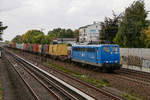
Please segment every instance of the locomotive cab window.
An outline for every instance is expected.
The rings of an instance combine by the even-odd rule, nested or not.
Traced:
[[[112,47],[112,51],[114,52],[118,52],[118,47]]]
[[[103,51],[106,52],[110,52],[110,47],[103,47]]]

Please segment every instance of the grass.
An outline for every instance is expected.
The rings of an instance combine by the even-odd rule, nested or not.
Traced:
[[[141,100],[137,98],[135,94],[134,95],[130,95],[126,93],[123,93],[122,95],[125,100]]]
[[[104,87],[105,86],[111,87],[109,86],[111,86],[108,80],[106,79],[101,80],[103,81],[97,80],[89,76],[85,75],[82,74],[69,69],[62,67],[64,66],[59,66],[55,64],[52,64],[48,62],[44,62],[48,65],[51,66],[56,69],[64,72],[79,79],[91,84],[92,84],[100,88]]]
[[[20,51],[18,50],[13,50],[14,53],[20,53]]]

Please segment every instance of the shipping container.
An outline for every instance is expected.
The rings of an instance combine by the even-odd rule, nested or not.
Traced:
[[[24,44],[23,46],[23,50],[26,51],[27,51],[27,44]]]
[[[23,50],[23,44],[24,46],[23,42],[21,45],[20,43],[20,49]]]
[[[38,53],[41,53],[42,49],[42,45],[40,43],[38,46]]]
[[[12,47],[15,48],[16,48],[16,43],[12,44]]]
[[[32,44],[32,50],[34,53],[38,53],[38,44]]]
[[[41,53],[44,54],[45,54],[45,45],[43,44],[42,46]]]
[[[58,44],[57,47],[57,55],[67,55],[67,45],[65,44]]]
[[[49,54],[49,45],[45,45],[45,54]]]
[[[32,52],[32,44],[29,44],[28,50],[31,52]]]
[[[49,53],[50,55],[59,56],[67,56],[67,45],[63,44],[59,44],[55,45],[49,45]]]

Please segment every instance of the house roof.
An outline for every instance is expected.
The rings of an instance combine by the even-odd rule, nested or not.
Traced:
[[[78,39],[74,38],[57,38],[58,41],[76,41]]]
[[[95,23],[87,25],[80,27],[79,28],[79,29],[86,28],[89,26],[91,26],[95,24],[99,24],[100,26],[100,23]]]

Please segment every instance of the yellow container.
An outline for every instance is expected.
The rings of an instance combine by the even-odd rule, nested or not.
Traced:
[[[57,56],[57,52],[58,50],[57,45],[53,45],[52,49],[53,55]]]
[[[42,45],[37,45],[39,46],[38,51],[40,53],[41,53]]]
[[[49,53],[50,55],[59,56],[67,55],[67,45],[63,44],[59,44],[55,45],[49,45]]]
[[[52,48],[51,50],[52,46],[53,45],[49,45],[49,55],[52,55]]]
[[[50,55],[54,55],[53,46],[54,45],[49,45],[49,53]]]
[[[58,44],[57,47],[57,55],[67,55],[67,45],[63,44]]]

